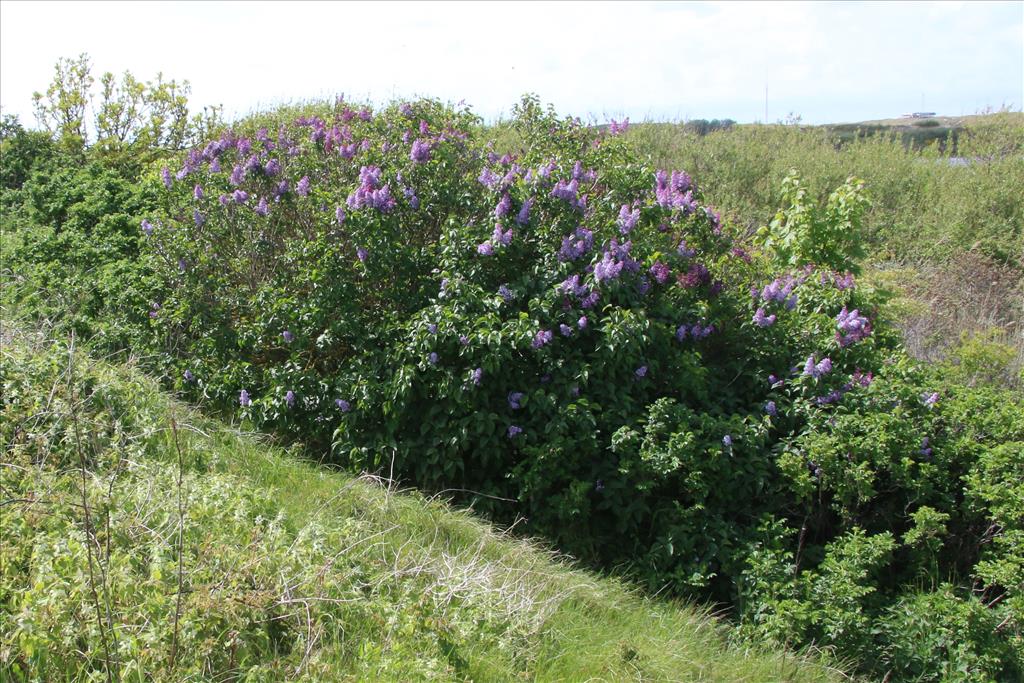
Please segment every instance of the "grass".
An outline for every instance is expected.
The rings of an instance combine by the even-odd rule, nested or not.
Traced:
[[[3,382],[0,478],[4,543],[0,548],[0,680],[121,680],[670,681],[841,681],[842,675],[789,653],[760,651],[728,640],[728,627],[698,607],[645,597],[619,581],[583,572],[542,547],[506,536],[464,512],[412,492],[398,492],[385,481],[328,470],[238,429],[201,416],[165,394],[137,370],[100,361],[40,334],[14,333],[7,322],[0,365]]]

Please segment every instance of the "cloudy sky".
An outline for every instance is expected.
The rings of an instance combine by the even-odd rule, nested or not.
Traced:
[[[533,91],[563,114],[598,120],[617,118],[672,120],[727,117],[743,122],[766,120],[777,121],[795,113],[811,124],[884,118],[922,109],[955,116],[1007,105],[1018,111],[1024,102],[1024,2],[850,3],[582,3],[408,3],[83,2],[65,3],[0,1],[0,109],[32,124],[31,95],[49,84],[57,58],[89,53],[95,74],[128,70],[144,80],[156,76],[191,81],[193,106],[221,104],[232,117],[279,103],[346,94],[347,99],[380,102],[419,95],[466,102],[488,121],[507,113],[523,93]]]

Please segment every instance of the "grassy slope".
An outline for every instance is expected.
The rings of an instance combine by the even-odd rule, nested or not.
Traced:
[[[304,462],[258,439],[198,415],[168,397],[136,371],[99,362],[42,340],[5,335],[0,373],[4,383],[0,478],[4,543],[0,549],[0,680],[105,680],[105,647],[121,680],[606,680],[819,681],[840,676],[783,653],[754,653],[726,643],[724,626],[693,607],[640,597],[615,580],[587,575],[537,547],[505,537],[463,511]],[[182,597],[177,637],[173,626],[178,592],[178,453],[183,464]],[[91,546],[81,502],[83,478],[88,491]]]

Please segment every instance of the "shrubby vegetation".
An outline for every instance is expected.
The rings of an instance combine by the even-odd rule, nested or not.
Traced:
[[[782,208],[757,236],[709,205],[715,182],[649,164],[624,125],[600,132],[558,117],[528,97],[516,108],[511,148],[498,153],[471,112],[424,100],[375,111],[341,102],[255,115],[120,187],[98,158],[71,177],[35,170],[4,199],[20,211],[8,299],[116,349],[130,348],[170,385],[199,404],[329,452],[344,467],[375,472],[454,497],[495,519],[547,537],[586,563],[619,569],[652,588],[728,604],[744,635],[792,646],[818,645],[864,673],[904,680],[988,680],[1021,676],[1024,648],[1020,622],[1024,559],[1020,508],[1024,410],[1019,398],[986,382],[987,349],[965,350],[954,369],[919,366],[905,355],[881,293],[855,277],[864,245],[876,244],[871,215],[884,200],[857,178],[837,177],[821,202],[795,174],[786,179]],[[69,315],[43,293],[46,284],[78,295]],[[24,166],[50,169],[44,153]]]

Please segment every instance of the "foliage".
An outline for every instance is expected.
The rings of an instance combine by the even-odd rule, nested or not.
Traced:
[[[6,340],[0,362],[0,437],[5,511],[0,556],[0,677],[5,681],[106,680],[139,681],[246,680],[560,681],[587,677],[617,680],[770,680],[817,681],[836,678],[824,668],[795,657],[727,646],[719,623],[687,606],[645,600],[613,580],[592,577],[525,543],[506,539],[463,512],[305,463],[192,412],[168,398],[135,371],[103,364],[67,347],[22,331]]]

